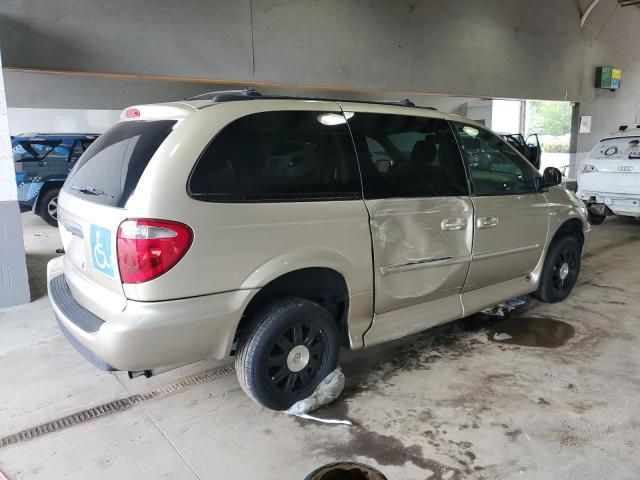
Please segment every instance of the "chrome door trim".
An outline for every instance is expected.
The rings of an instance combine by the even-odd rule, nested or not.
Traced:
[[[428,268],[460,264],[469,262],[473,259],[471,255],[466,255],[462,256],[436,257],[414,260],[407,263],[383,266],[380,270],[381,275],[387,275],[402,272]]]
[[[533,244],[525,246],[511,249],[482,253],[476,254],[472,254],[472,260],[480,260],[502,256],[511,254],[524,252],[534,250],[540,249],[540,244]]]

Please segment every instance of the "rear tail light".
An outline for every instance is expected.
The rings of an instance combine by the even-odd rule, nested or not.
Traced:
[[[179,262],[191,245],[193,237],[193,231],[186,225],[176,222],[152,219],[128,219],[120,224],[117,237],[117,256],[122,283],[142,283],[158,277],[166,272]]]
[[[582,173],[584,173],[597,172],[598,170],[595,166],[587,164],[584,164],[582,168],[581,174]]]

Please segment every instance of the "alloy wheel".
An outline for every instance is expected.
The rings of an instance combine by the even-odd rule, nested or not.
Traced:
[[[47,212],[51,218],[57,220],[58,204],[58,196],[54,197],[48,202],[47,207]]]

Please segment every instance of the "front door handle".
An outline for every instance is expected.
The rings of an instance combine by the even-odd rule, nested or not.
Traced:
[[[451,218],[445,219],[441,222],[441,229],[444,231],[459,231],[465,229],[467,224],[466,219],[462,218]]]
[[[493,216],[488,216],[484,217],[479,217],[477,220],[477,225],[478,229],[493,228],[497,226],[498,224],[498,218]]]

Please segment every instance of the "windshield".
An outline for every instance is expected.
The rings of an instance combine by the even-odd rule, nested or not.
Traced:
[[[160,121],[130,121],[117,124],[96,140],[82,156],[70,174],[64,186],[65,191],[86,200],[110,206],[123,207],[135,189],[142,174],[153,155],[171,131],[176,122],[172,120],[162,120]]]

